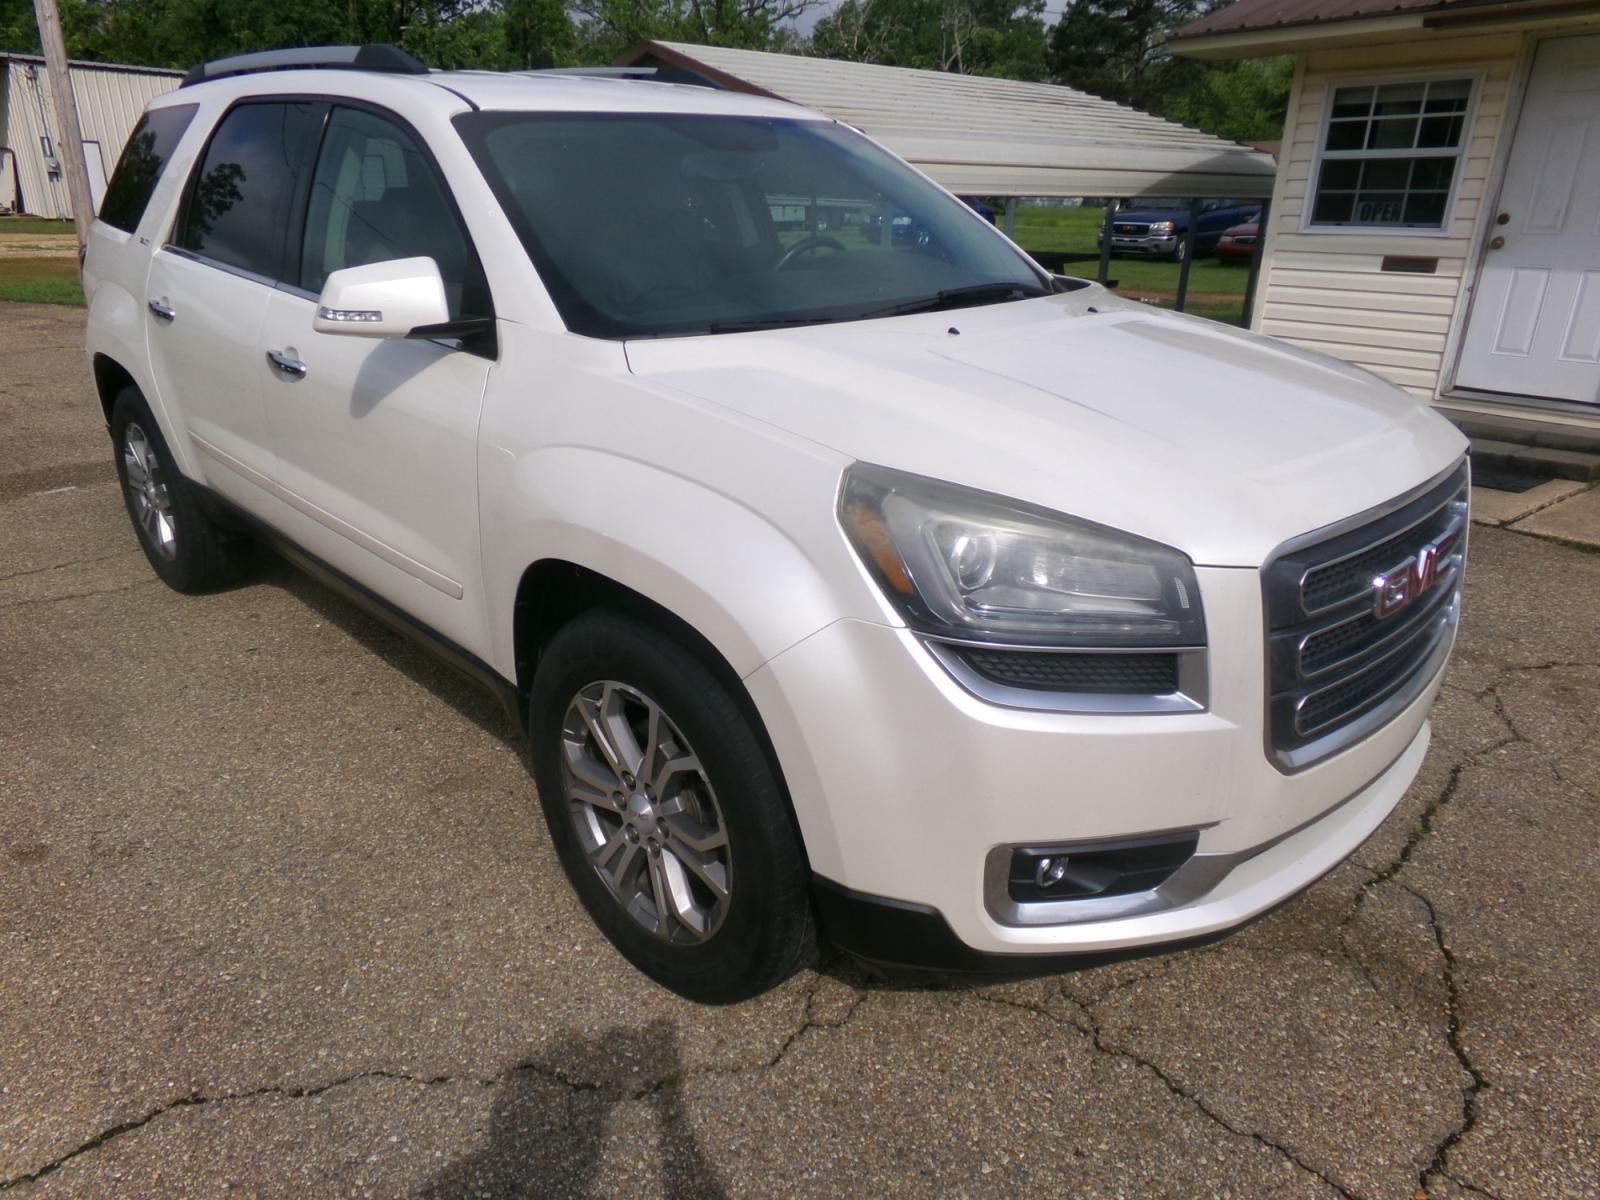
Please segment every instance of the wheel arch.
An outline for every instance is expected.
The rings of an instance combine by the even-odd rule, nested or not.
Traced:
[[[659,602],[597,570],[563,558],[545,558],[528,565],[519,580],[514,610],[515,679],[521,725],[526,732],[531,684],[542,654],[559,630],[582,613],[602,609],[621,613],[677,642],[696,656],[724,686],[749,723],[774,774],[805,854],[806,838],[776,748],[759,709],[732,663],[702,632]]]
[[[133,375],[121,362],[104,352],[96,352],[92,359],[92,370],[103,415],[109,428],[113,406],[118,395],[127,387],[139,387]]]

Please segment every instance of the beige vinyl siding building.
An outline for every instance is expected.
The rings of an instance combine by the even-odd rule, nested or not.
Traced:
[[[1425,0],[1241,0],[1184,29],[1172,45],[1177,53],[1216,59],[1293,52],[1298,60],[1265,237],[1253,318],[1256,330],[1363,366],[1463,420],[1539,440],[1600,435],[1600,185],[1600,35],[1600,4],[1429,2]],[[1565,228],[1555,236],[1537,223],[1554,202],[1557,184],[1566,186]],[[1564,156],[1548,139],[1563,125],[1576,131]],[[1570,180],[1552,176],[1551,157],[1575,159]],[[1545,95],[1574,81],[1563,108]],[[1537,80],[1536,111],[1528,112],[1527,96]],[[1510,266],[1505,246],[1522,257]],[[1387,192],[1367,185],[1380,177]]]
[[[60,166],[61,146],[46,64],[41,57],[0,52],[0,209],[59,219],[72,216],[66,185]],[[139,67],[73,61],[70,70],[82,131],[91,195],[96,208],[125,143],[147,102],[179,86],[182,72]]]
[[[1467,301],[1468,264],[1477,236],[1491,169],[1505,120],[1510,82],[1521,47],[1519,37],[1456,38],[1439,45],[1333,49],[1305,55],[1299,64],[1263,257],[1255,324],[1260,331],[1330,353],[1368,368],[1430,401],[1440,391],[1453,316]],[[1334,86],[1352,80],[1413,79],[1438,68],[1473,80],[1462,160],[1446,228],[1439,234],[1344,230],[1334,233],[1305,230],[1312,174]],[[1433,273],[1384,271],[1383,260],[1399,256],[1438,259]]]

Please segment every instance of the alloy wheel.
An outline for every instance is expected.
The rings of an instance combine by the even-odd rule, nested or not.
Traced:
[[[123,460],[126,476],[125,488],[137,523],[150,546],[165,560],[174,560],[177,553],[177,529],[173,510],[171,490],[149,438],[138,422],[130,422],[125,428],[123,439]]]
[[[703,943],[717,932],[726,916],[731,894],[731,855],[725,824],[707,773],[686,738],[656,702],[628,684],[607,680],[587,684],[571,699],[563,719],[561,769],[569,815],[585,854],[612,896],[636,923],[668,945]]]

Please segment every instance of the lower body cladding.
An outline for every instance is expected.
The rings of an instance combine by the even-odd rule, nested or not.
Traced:
[[[1267,758],[1261,575],[1252,569],[1198,568],[1208,624],[1204,707],[1142,712],[1066,712],[1001,706],[972,694],[910,630],[857,621],[838,621],[774,659],[745,680],[767,724],[790,789],[816,877],[819,912],[832,940],[863,957],[904,966],[1027,972],[1063,955],[1087,963],[1216,938],[1296,894],[1341,862],[1391,814],[1420,768],[1429,741],[1426,715],[1440,683],[1437,664],[1382,726],[1347,748],[1291,775]]]

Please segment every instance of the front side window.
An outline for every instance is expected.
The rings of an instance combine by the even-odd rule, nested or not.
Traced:
[[[232,110],[219,124],[192,179],[174,244],[214,261],[272,279],[281,278],[283,241],[299,168],[325,109],[317,103],[248,103]]]
[[[598,337],[637,337],[724,332],[885,316],[922,307],[985,303],[1045,293],[1047,278],[978,215],[858,135],[828,121],[667,114],[473,113],[455,121],[571,330]]]
[[[343,268],[421,256],[434,259],[443,277],[451,318],[487,315],[486,286],[467,237],[431,166],[410,135],[386,119],[364,111],[336,108],[330,118],[313,178],[300,261],[299,286],[319,294],[329,274]]]
[[[117,228],[130,233],[135,230],[164,171],[167,162],[196,112],[197,105],[185,104],[156,109],[145,113],[134,127],[103,197],[99,214],[100,219]]]
[[[1467,133],[1467,112],[1473,84],[1467,78],[1335,87],[1318,169],[1309,227],[1372,227],[1441,230],[1447,224],[1449,199]]]

